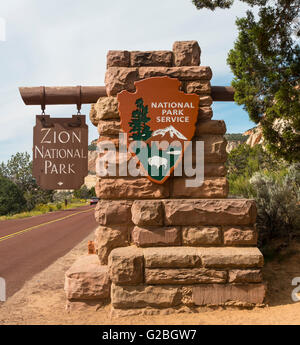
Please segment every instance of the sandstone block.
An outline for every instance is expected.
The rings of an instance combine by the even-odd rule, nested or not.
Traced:
[[[167,76],[175,78],[186,81],[195,80],[210,80],[212,76],[212,72],[209,66],[193,66],[189,67],[139,67],[139,78],[142,79],[152,77],[163,76]]]
[[[131,210],[132,202],[123,200],[121,201],[113,200],[115,201],[109,200],[100,200],[97,204],[95,210],[95,218],[97,222],[101,225],[112,225],[125,224],[129,225],[133,223],[131,223]]]
[[[199,107],[204,107],[211,106],[213,102],[213,100],[211,96],[207,95],[200,95],[199,98]]]
[[[121,285],[135,285],[143,283],[143,252],[138,248],[134,246],[128,246],[130,247],[125,247],[113,249],[110,253],[108,263],[111,281],[116,284]]]
[[[121,130],[120,123],[120,121],[105,121],[99,120],[98,122],[98,126],[97,126],[99,134],[105,136],[118,136]]]
[[[171,246],[180,245],[181,243],[180,233],[180,229],[176,227],[160,228],[143,228],[135,226],[131,234],[133,243],[137,246],[141,247],[166,246]]]
[[[92,123],[96,126],[97,126],[99,121],[102,120],[118,119],[119,121],[118,105],[117,98],[115,97],[102,97],[98,99],[97,103],[93,104],[92,105],[90,113],[90,119]]]
[[[127,51],[121,51],[113,50],[109,50],[107,54],[107,68],[110,67],[128,67],[130,64],[130,53]]]
[[[225,138],[221,135],[210,135],[206,134],[204,135],[197,136],[196,135],[195,140],[202,141],[204,142],[204,160],[205,164],[210,163],[222,163],[226,162],[227,158],[227,154],[226,150],[227,142]],[[192,151],[193,162],[195,162],[197,157],[201,152],[197,152],[196,149],[196,145],[194,141],[193,140],[192,145],[193,153]]]
[[[197,248],[191,247],[166,247],[162,248],[146,248],[143,250],[145,262],[145,267],[150,268],[176,268],[197,267],[201,266],[201,259]]]
[[[114,148],[119,148],[119,135],[117,136],[106,136],[100,135],[97,141],[97,145],[99,148],[100,149],[103,147],[107,148],[107,143],[113,144],[116,147]]]
[[[223,229],[224,233],[224,244],[227,245],[256,245],[257,243],[257,231],[252,228],[244,228],[230,227],[226,227]]]
[[[238,270],[240,269],[236,269],[232,270],[229,270],[229,273],[228,278],[229,283],[257,283],[262,282],[262,274],[260,270],[250,269]]]
[[[171,67],[173,63],[173,52],[171,51],[131,51],[131,66],[135,67],[146,66],[167,66]]]
[[[111,251],[115,248],[128,246],[129,233],[127,224],[122,224],[124,225],[120,225],[113,227],[108,227],[100,226],[96,229],[95,234],[95,245],[99,259],[101,264],[107,265],[108,261],[108,257]]]
[[[110,283],[108,271],[108,267],[100,265],[97,255],[89,255],[80,257],[69,269],[65,274],[65,283],[64,288],[67,298],[71,300],[76,299],[105,299],[109,298],[110,294]]]
[[[263,267],[263,256],[259,249],[255,247],[207,247],[205,248],[201,248],[201,253],[202,265],[205,267],[213,267],[218,268],[231,267],[242,268]]]
[[[173,307],[181,303],[181,296],[180,287],[160,286],[118,286],[112,283],[112,289],[111,298],[113,307],[122,309],[133,308],[155,307],[162,308]]]
[[[106,177],[115,178],[120,176],[124,179],[129,174],[128,167],[132,159],[132,155],[127,152],[120,152],[115,149],[111,149],[112,141],[103,141],[97,144],[98,148],[104,153],[99,153],[95,163],[96,167],[96,175],[102,178]],[[101,178],[96,186],[96,190],[99,190],[99,193],[101,193],[103,188],[108,188],[104,186],[101,186],[102,181]]]
[[[116,178],[107,178],[99,179],[96,185],[96,194],[98,198],[105,199],[121,199],[152,198],[156,199],[168,197],[169,193],[169,187],[168,182],[161,185],[153,183],[151,181],[144,177],[133,178],[129,177],[125,177],[123,178],[120,177]]]
[[[210,81],[196,80],[192,81],[189,81],[185,82],[184,91],[187,93],[195,93],[199,95],[210,95],[211,93],[211,86]]]
[[[133,203],[131,211],[132,215],[132,220],[136,225],[143,226],[158,226],[163,224],[163,206],[161,202],[152,200],[151,201],[135,200]]]
[[[204,169],[204,176],[206,177],[210,177],[214,176],[216,177],[221,176],[225,176],[227,172],[227,169],[225,165],[221,163],[214,163],[210,164],[205,164]]]
[[[256,219],[256,208],[254,200],[242,199],[216,199],[212,200],[208,199],[179,199],[175,200],[163,200],[165,211],[165,224],[170,225],[211,225],[215,226],[220,225],[237,225],[241,226],[254,224]]]
[[[148,284],[189,284],[212,283],[226,283],[227,277],[227,272],[219,270],[211,270],[203,268],[181,268],[175,269],[145,268],[145,282]]]
[[[175,198],[179,197],[204,198],[224,198],[228,197],[229,187],[226,177],[215,177],[205,178],[202,185],[198,187],[186,187],[186,178],[183,177],[173,178],[173,184],[170,195]]]
[[[199,109],[198,116],[198,120],[201,121],[206,121],[211,119],[213,115],[213,112],[211,107],[205,107],[201,106]]]
[[[232,285],[213,284],[204,284],[193,287],[192,294],[193,298],[193,302],[197,305],[221,305],[231,301],[238,302],[244,302],[254,304],[262,304],[265,297],[266,290],[263,284]]]
[[[173,43],[174,60],[175,66],[196,66],[200,65],[200,57],[201,51],[199,45],[197,41],[177,41]]]
[[[121,90],[135,91],[134,82],[140,79],[138,75],[138,69],[134,67],[129,68],[123,67],[109,67],[106,72],[105,79],[105,83],[106,89],[108,96],[116,96]]]
[[[189,227],[183,227],[182,229],[182,233],[183,245],[191,246],[212,245],[220,245],[221,243],[221,229],[216,227],[210,226],[193,226]]]
[[[220,135],[224,135],[226,132],[226,126],[224,121],[222,120],[213,120],[209,121],[202,121],[197,123],[196,128],[196,134],[197,136],[205,134],[211,134]]]

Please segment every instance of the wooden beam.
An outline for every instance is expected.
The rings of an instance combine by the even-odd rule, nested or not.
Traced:
[[[233,87],[225,86],[212,86],[212,90],[211,94],[213,101],[226,101],[233,102],[234,100],[234,92],[235,92]]]
[[[96,103],[99,97],[107,97],[105,86],[80,86],[82,87],[75,86],[53,87],[45,87],[41,86],[39,87],[20,87],[19,90],[23,100],[26,105],[40,105],[44,103],[46,105],[75,104],[81,103],[82,104],[87,104]],[[212,86],[212,94],[213,101],[234,101],[234,90],[232,87],[220,86]]]

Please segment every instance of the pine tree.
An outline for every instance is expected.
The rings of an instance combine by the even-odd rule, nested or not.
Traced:
[[[150,121],[152,119],[148,117],[147,118],[148,110],[148,105],[144,106],[143,100],[144,99],[140,98],[136,100],[135,104],[137,105],[137,109],[132,112],[132,115],[130,123],[129,121],[130,128],[131,126],[130,133],[132,133],[129,137],[135,140],[141,140],[145,141],[152,136],[152,132],[150,128],[146,123]]]
[[[239,0],[253,7],[258,5],[258,13],[256,17],[249,9],[244,18],[239,18],[236,22],[239,34],[233,48],[229,53],[227,61],[234,75],[232,85],[235,89],[235,101],[247,111],[251,120],[261,124],[266,147],[272,153],[291,162],[300,160],[300,47],[299,43],[300,31],[300,0]],[[198,9],[207,8],[213,10],[217,8],[230,8],[236,0],[192,0]]]

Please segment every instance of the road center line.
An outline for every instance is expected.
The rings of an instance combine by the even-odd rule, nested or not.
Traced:
[[[0,242],[22,234],[26,232],[30,231],[43,226],[69,218],[76,215],[94,210],[94,208],[92,209],[90,209],[74,213],[61,218],[56,219],[51,221],[33,226],[17,232],[1,237],[0,238]]]

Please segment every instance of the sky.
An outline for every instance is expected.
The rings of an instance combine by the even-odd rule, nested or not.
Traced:
[[[108,50],[171,50],[174,42],[181,40],[197,40],[201,48],[201,65],[211,66],[213,73],[212,85],[230,85],[233,75],[226,63],[228,51],[232,48],[237,35],[235,23],[236,18],[244,16],[248,6],[238,2],[229,10],[218,10],[214,12],[207,10],[197,10],[190,0],[109,0],[53,0],[49,1],[33,0],[10,0],[0,2],[0,161],[6,161],[17,152],[31,152],[33,128],[36,115],[41,113],[40,106],[25,106],[17,88],[21,86],[56,86],[103,85],[106,67],[106,55]],[[243,132],[254,126],[243,109],[232,102],[215,102],[213,106],[214,114],[213,118],[225,120],[228,134]],[[46,113],[54,117],[70,117],[78,112],[75,105],[47,106]],[[81,113],[87,115],[86,120],[89,126],[89,140],[97,138],[97,131],[88,118],[90,105],[83,105]]]

